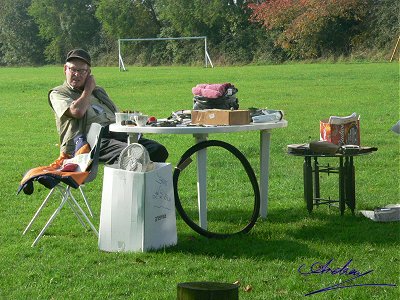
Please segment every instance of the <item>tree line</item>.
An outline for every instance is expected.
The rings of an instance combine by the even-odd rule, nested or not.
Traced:
[[[385,59],[390,55],[399,34],[399,2],[391,0],[236,0],[17,0],[1,0],[0,21],[0,65],[7,66],[56,64],[64,61],[66,53],[73,48],[83,48],[89,51],[98,65],[116,65],[118,57],[118,38],[184,37],[191,36],[207,36],[209,53],[215,63],[224,64],[278,63],[290,60],[329,59]],[[143,42],[124,45],[129,63],[145,65],[166,64],[191,64],[202,63],[204,47],[198,43],[186,40],[160,42]]]

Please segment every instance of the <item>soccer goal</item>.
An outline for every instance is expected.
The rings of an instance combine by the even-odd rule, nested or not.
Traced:
[[[123,57],[123,53],[124,51],[122,46],[124,43],[128,43],[144,41],[158,41],[179,40],[204,40],[204,60],[205,66],[207,68],[209,64],[212,68],[214,67],[208,52],[207,45],[207,37],[205,36],[201,36],[197,37],[179,37],[157,38],[132,38],[118,39],[118,51],[119,59],[118,57],[119,65],[119,70],[122,71],[120,70],[126,71],[126,70]]]

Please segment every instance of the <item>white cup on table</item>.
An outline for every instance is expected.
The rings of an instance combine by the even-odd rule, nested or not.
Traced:
[[[136,115],[135,114],[134,119],[135,122],[138,127],[142,127],[146,125],[148,118],[148,116],[146,115]]]
[[[128,113],[123,113],[117,112],[119,113],[115,113],[116,119],[116,124],[121,125],[121,122],[124,121],[128,120],[129,118],[129,117]]]

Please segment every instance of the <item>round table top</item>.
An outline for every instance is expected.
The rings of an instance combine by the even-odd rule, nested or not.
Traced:
[[[244,131],[267,130],[277,128],[282,128],[287,127],[288,123],[285,119],[277,122],[271,123],[252,123],[245,125],[227,125],[221,126],[207,125],[203,126],[195,125],[184,126],[168,127],[144,126],[143,127],[124,125],[115,124],[110,124],[109,130],[115,132],[138,133],[146,133],[169,134],[197,134],[220,133],[239,132]]]
[[[313,152],[306,144],[294,144],[292,145],[288,145],[288,154],[293,156],[314,157],[350,157],[370,154],[373,152],[379,150],[375,147],[361,147],[353,149],[354,148],[348,149],[344,148],[337,151],[339,152],[331,153],[317,152]],[[302,147],[302,145],[306,145],[306,146]]]

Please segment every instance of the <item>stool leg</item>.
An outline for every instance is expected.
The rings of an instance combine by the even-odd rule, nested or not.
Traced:
[[[345,168],[343,162],[343,157],[340,157],[339,174],[339,207],[341,215],[345,214],[344,213],[345,207],[345,200],[346,196],[345,189],[345,180],[346,174]]]
[[[353,214],[354,214],[355,206],[355,170],[352,156],[346,158],[345,166],[346,170],[346,201]]]
[[[320,189],[319,170],[319,166],[318,162],[317,157],[314,157],[314,171],[313,169],[314,175],[314,196],[315,204],[318,205],[319,205],[320,197]]]
[[[306,202],[308,212],[311,213],[313,209],[313,188],[312,183],[313,185],[312,172],[311,157],[306,156],[304,159],[303,167],[304,187],[304,198]]]

